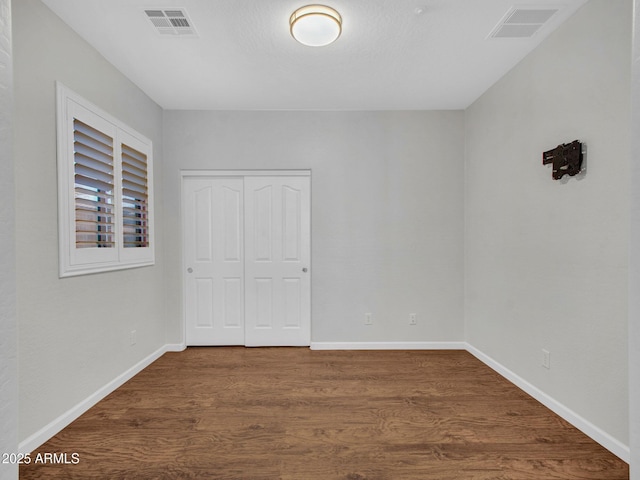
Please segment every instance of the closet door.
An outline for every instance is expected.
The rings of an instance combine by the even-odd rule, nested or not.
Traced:
[[[270,177],[256,176],[244,178],[245,228],[245,346],[310,346],[310,177]]]
[[[184,260],[186,269],[184,294],[185,300],[186,345],[244,345],[244,296],[243,179],[230,177],[185,177],[183,185],[183,199],[184,233],[183,238]]]

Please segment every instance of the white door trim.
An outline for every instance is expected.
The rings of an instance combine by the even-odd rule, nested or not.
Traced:
[[[180,174],[182,178],[187,177],[220,177],[233,176],[237,177],[254,176],[311,176],[311,170],[279,170],[274,170],[181,170]]]

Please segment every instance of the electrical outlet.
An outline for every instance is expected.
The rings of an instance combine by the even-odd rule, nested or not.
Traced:
[[[130,343],[131,345],[135,345],[137,342],[137,332],[136,330],[132,330],[130,333]]]
[[[417,325],[417,314],[413,313],[410,313],[409,316],[409,324],[412,325]]]
[[[545,368],[550,369],[550,353],[548,350],[544,349],[542,349],[542,355],[543,353],[542,360],[542,366]]]
[[[373,324],[372,319],[372,314],[370,313],[365,313],[365,325],[371,325]]]

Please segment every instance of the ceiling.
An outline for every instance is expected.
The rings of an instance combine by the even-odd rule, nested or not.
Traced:
[[[321,0],[339,11],[343,18],[343,33],[336,42],[326,47],[306,47],[293,40],[289,32],[288,18],[295,9],[311,2],[300,0],[43,0],[43,2],[164,109],[249,110],[411,110],[464,109],[521,60],[587,0],[359,0]],[[520,8],[559,9],[531,38],[489,38],[490,34],[514,6]],[[150,9],[185,9],[197,35],[159,35],[144,11]]]

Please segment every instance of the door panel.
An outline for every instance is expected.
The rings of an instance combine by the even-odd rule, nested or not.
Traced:
[[[283,261],[301,261],[300,256],[302,238],[301,237],[301,223],[302,192],[289,186],[283,186],[282,193],[283,227]]]
[[[241,209],[243,200],[241,186],[237,186],[238,190],[223,186],[223,205],[224,227],[223,231],[224,237],[224,261],[229,262],[241,262],[243,246],[241,229],[243,228],[242,222],[243,216]]]
[[[301,286],[301,282],[299,278],[283,278],[284,324],[284,328],[299,328],[302,315],[301,308],[301,301],[302,295]]]
[[[196,327],[199,328],[213,328],[213,280],[209,278],[195,278],[196,296],[196,309],[195,313]]]
[[[185,178],[183,195],[185,222],[184,248],[187,271],[185,275],[185,297],[186,345],[244,345],[244,311],[243,202],[242,178]]]
[[[245,177],[245,263],[246,289],[245,344],[249,346],[310,345],[310,183],[308,177]]]
[[[271,278],[253,278],[253,289],[249,288],[252,293],[252,299],[255,303],[255,322],[254,327],[258,329],[271,329],[273,326],[273,282]],[[250,307],[249,311],[253,312]]]
[[[212,246],[213,248],[212,230],[212,226],[211,222],[213,217],[212,210],[213,205],[212,194],[213,187],[209,185],[204,185],[193,192],[193,207],[195,218],[195,237],[193,238],[195,250],[195,260],[201,262],[211,262],[213,259]]]
[[[224,278],[224,304],[223,302],[224,311],[223,315],[224,321],[224,326],[228,328],[243,328],[243,320],[242,316],[243,312],[243,286],[241,278]]]
[[[272,262],[272,238],[274,233],[272,228],[273,218],[273,187],[269,184],[252,192],[252,200],[248,205],[253,208],[251,218],[252,223],[250,231],[252,232],[252,243],[254,255],[254,261],[261,262]]]

